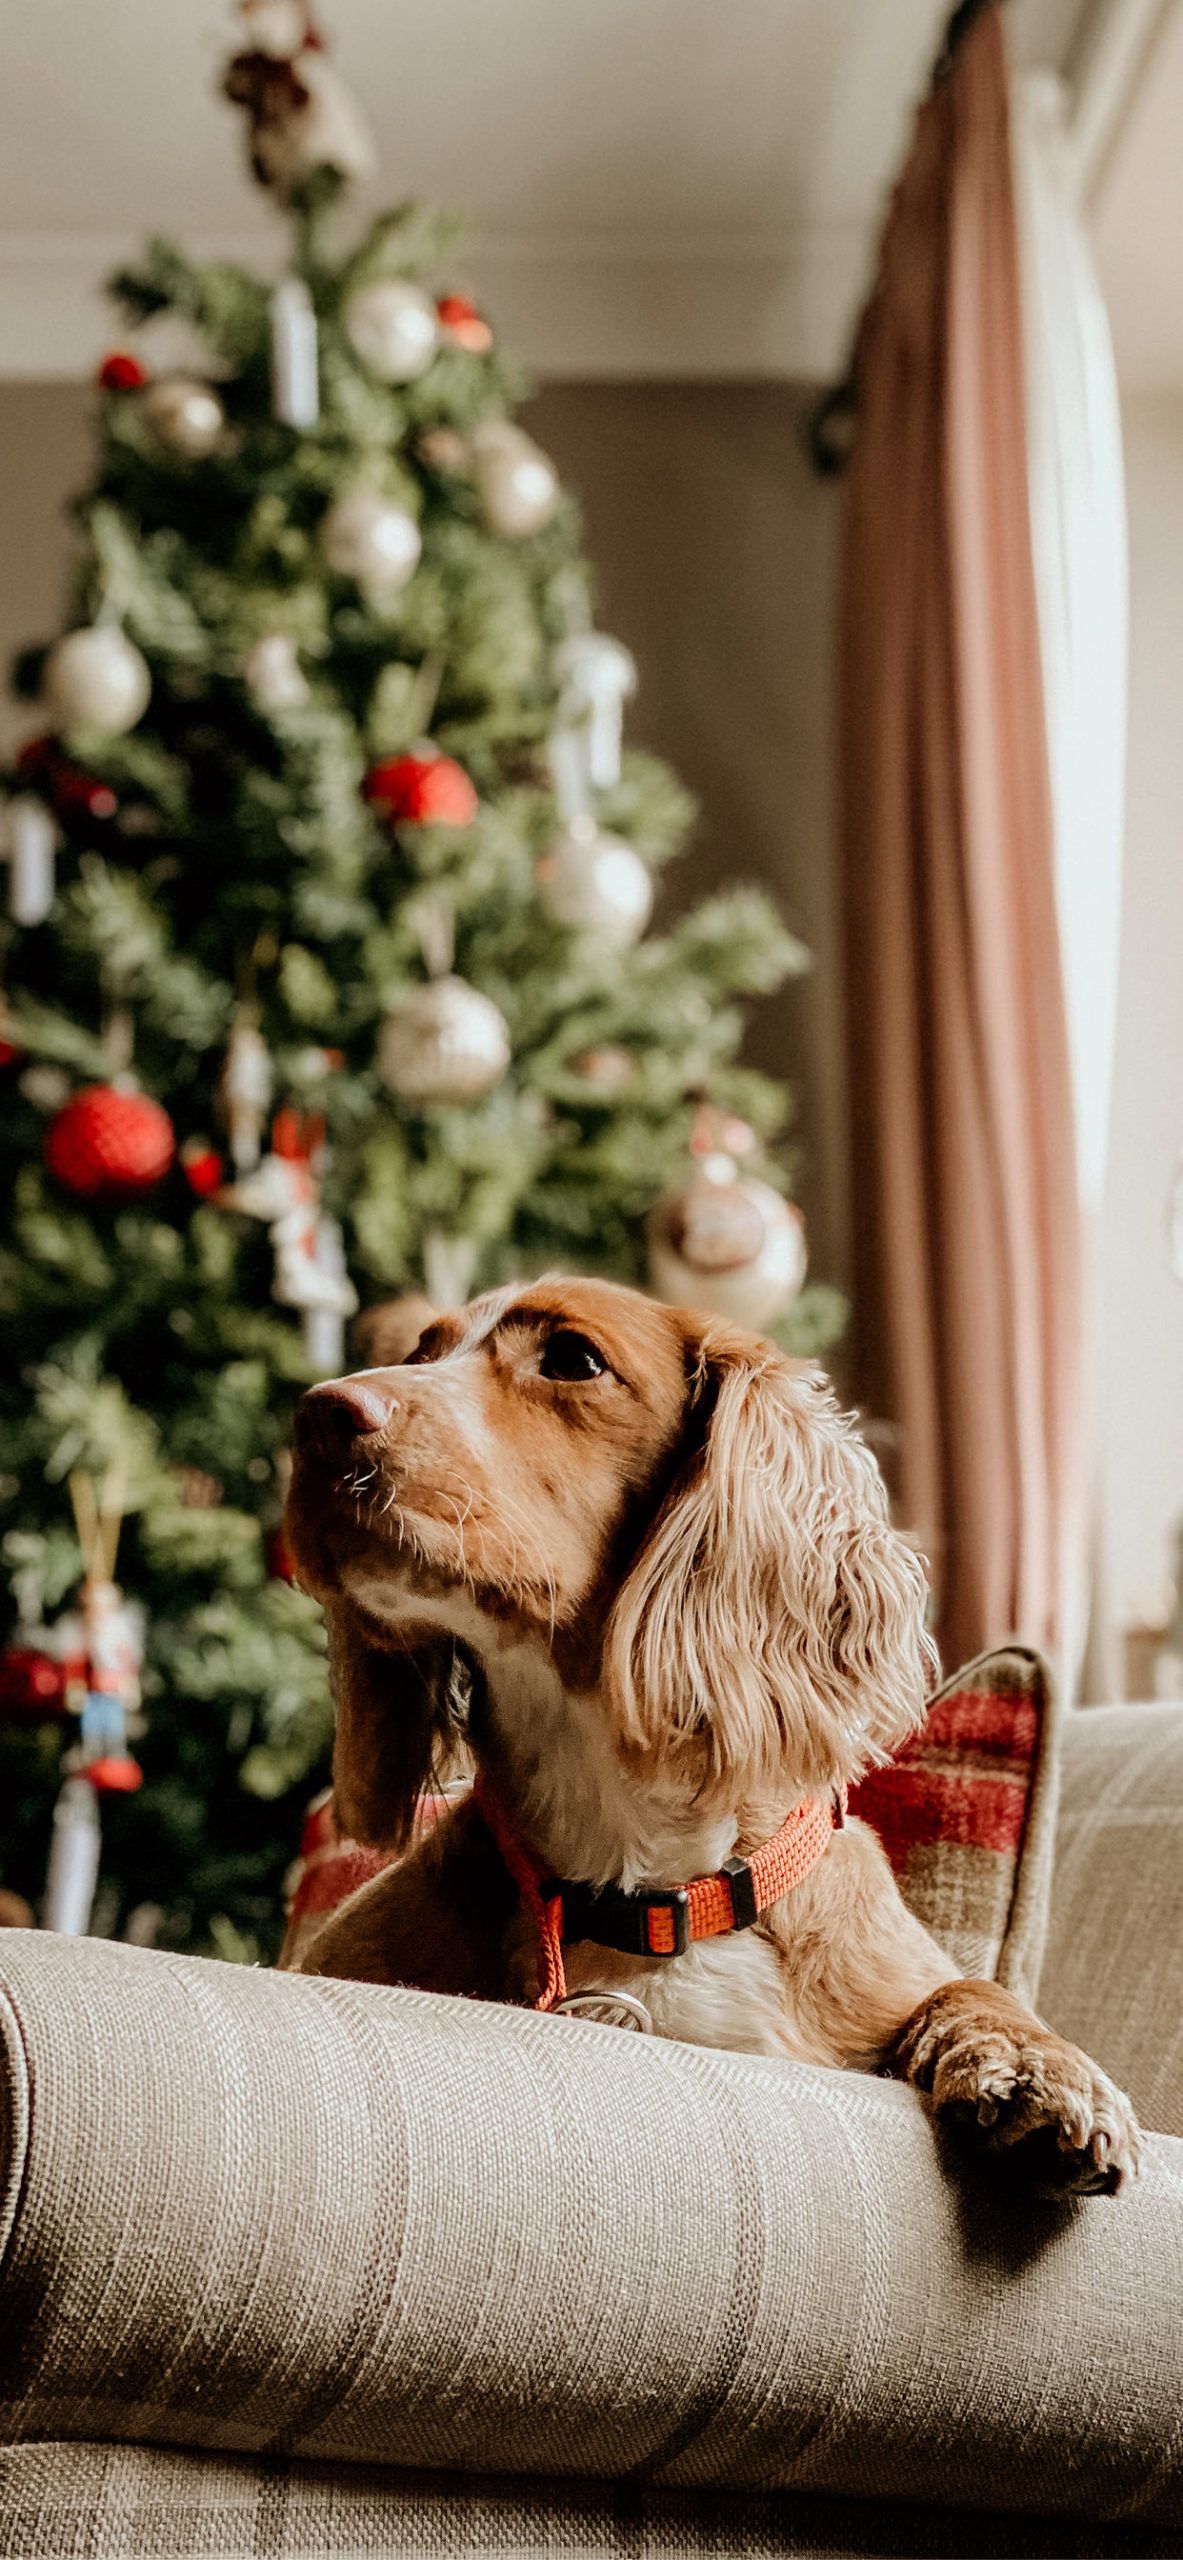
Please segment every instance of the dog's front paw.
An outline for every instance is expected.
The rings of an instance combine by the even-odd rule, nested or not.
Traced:
[[[1046,2027],[998,1985],[968,1982],[946,1985],[907,2021],[897,2047],[897,2065],[912,2083],[930,2095],[936,2117],[1007,2165],[1029,2193],[1056,2198],[1115,2193],[1138,2173],[1143,2146],[1130,2100],[1087,2056]]]

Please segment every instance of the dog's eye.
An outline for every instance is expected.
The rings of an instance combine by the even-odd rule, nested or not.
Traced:
[[[561,1330],[552,1334],[545,1348],[540,1365],[540,1374],[546,1379],[574,1383],[588,1381],[604,1373],[607,1364],[596,1346],[585,1334],[572,1330]]]

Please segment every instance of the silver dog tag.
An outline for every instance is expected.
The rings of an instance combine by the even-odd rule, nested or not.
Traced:
[[[572,1993],[556,2004],[553,2014],[566,2014],[644,2034],[653,2034],[652,2020],[648,2010],[640,2000],[625,1992],[603,1988],[591,1988]]]

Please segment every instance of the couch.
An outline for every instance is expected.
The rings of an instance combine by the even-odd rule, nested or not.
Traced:
[[[918,2099],[895,2083],[660,2043],[591,2024],[28,1932],[0,1934],[0,2552],[14,2560],[342,2560],[342,2555],[615,2555],[615,2560],[778,2554],[1183,2552],[1183,2139],[1183,1706],[1096,1710],[1069,1717],[1041,2007],[1129,2085],[1151,2134],[1144,2178],[1128,2196],[1066,2208],[1016,2203],[939,2146]]]

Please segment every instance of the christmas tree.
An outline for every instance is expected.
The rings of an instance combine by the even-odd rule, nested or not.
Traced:
[[[244,0],[246,30],[225,85],[247,116],[254,171],[290,230],[280,283],[155,242],[112,286],[126,338],[100,369],[95,480],[76,505],[81,557],[69,630],[21,659],[15,681],[40,714],[7,782],[10,912],[5,946],[0,1544],[11,1622],[0,1670],[0,1887],[39,1901],[56,1800],[60,1851],[102,1803],[102,1866],[92,1925],[237,1954],[269,1951],[303,1800],[325,1767],[330,1722],[318,1611],[287,1580],[279,1531],[292,1404],[307,1382],[345,1366],[351,1311],[415,1289],[440,1302],[545,1266],[598,1269],[735,1311],[803,1349],[825,1339],[835,1302],[801,1286],[801,1223],[781,1199],[788,1172],[762,1156],[785,1124],[784,1093],[736,1064],[744,997],[774,987],[804,959],[760,896],[735,890],[647,932],[657,873],[683,842],[693,812],[669,771],[620,745],[632,661],[594,626],[574,504],[510,413],[523,388],[480,310],[448,284],[449,224],[405,204],[341,243],[338,201],[369,164],[368,138],[298,0]],[[153,358],[160,320],[184,324],[193,353],[179,372]]]

